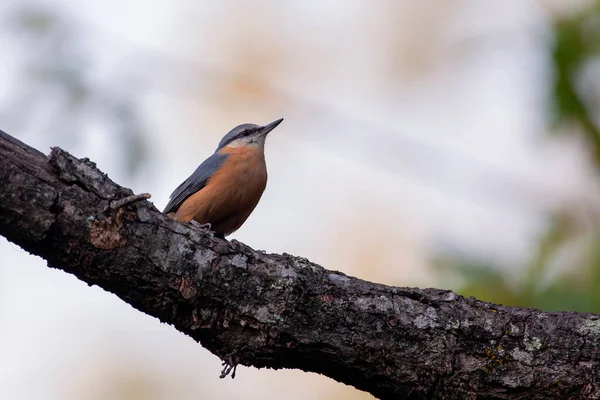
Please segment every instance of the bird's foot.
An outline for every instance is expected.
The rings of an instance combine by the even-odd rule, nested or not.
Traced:
[[[211,225],[210,223],[206,223],[202,224],[198,222],[195,220],[191,220],[190,223],[192,225],[195,227],[200,228],[206,228],[210,230],[211,229]]]
[[[233,379],[235,378],[237,366],[239,361],[235,353],[235,352],[231,354],[226,356],[222,359],[222,364],[224,367],[222,371],[221,372],[220,378],[222,379],[224,378],[231,373],[231,378]]]

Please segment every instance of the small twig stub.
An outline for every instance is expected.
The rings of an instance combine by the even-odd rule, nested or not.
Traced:
[[[114,210],[125,207],[136,202],[149,199],[152,196],[148,193],[141,193],[143,194],[132,195],[122,199],[111,202],[111,208]]]

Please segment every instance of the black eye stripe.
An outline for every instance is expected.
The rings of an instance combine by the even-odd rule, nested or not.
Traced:
[[[234,128],[226,135],[222,138],[218,145],[217,149],[220,149],[226,146],[233,141],[239,139],[243,139],[250,138],[247,140],[254,140],[253,137],[259,134],[263,127],[257,125],[251,124],[244,124]]]

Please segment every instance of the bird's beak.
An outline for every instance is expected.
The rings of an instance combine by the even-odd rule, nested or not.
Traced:
[[[268,134],[270,132],[280,124],[283,120],[283,118],[281,118],[271,123],[266,125],[261,129],[261,133],[264,135]]]

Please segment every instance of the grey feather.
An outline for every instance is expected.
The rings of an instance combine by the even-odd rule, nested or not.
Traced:
[[[209,179],[221,166],[227,157],[227,155],[215,153],[201,163],[191,176],[186,179],[183,183],[176,188],[170,196],[170,200],[163,212],[167,214],[176,211],[184,200],[204,187]]]
[[[216,150],[223,148],[229,143],[237,138],[246,134],[250,134],[258,131],[261,127],[255,124],[246,123],[235,127],[223,137],[218,146]]]

